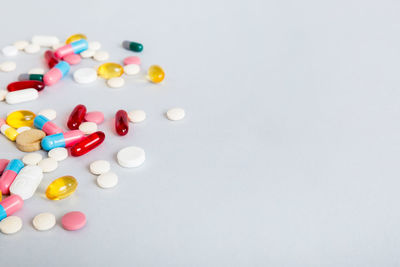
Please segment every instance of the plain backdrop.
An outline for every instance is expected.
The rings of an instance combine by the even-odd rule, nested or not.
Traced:
[[[84,86],[75,83],[70,75],[57,85],[44,89],[37,101],[12,106],[0,102],[0,117],[14,109],[27,109],[36,112],[49,107],[57,110],[56,123],[65,128],[68,115],[76,104],[85,104],[90,111],[99,110],[105,112],[106,120],[99,128],[107,134],[105,144],[87,155],[62,161],[55,172],[46,174],[37,192],[16,215],[22,218],[24,225],[20,232],[12,236],[0,235],[1,266],[319,266],[400,266],[400,232],[400,74],[400,2],[391,0],[356,0],[322,1],[318,0],[178,1],[54,1],[3,1],[0,13],[0,46],[4,47],[18,40],[29,40],[35,34],[56,35],[63,41],[73,33],[85,33],[91,41],[100,41],[103,49],[110,53],[112,62],[122,62],[124,57],[136,54],[120,48],[125,39],[142,42],[145,50],[140,54],[144,73],[151,64],[164,66],[166,78],[162,85],[147,83],[142,75],[126,77],[126,85],[119,89],[108,88],[102,79]],[[53,179],[67,174],[75,176],[80,183],[74,196],[57,202],[45,199],[44,190]],[[109,190],[99,189],[87,166],[96,159],[108,159],[119,178],[118,187]],[[118,109],[144,109],[147,115],[146,122],[132,126],[127,136],[119,137],[114,133],[112,118]],[[116,156],[117,150],[130,145],[141,146],[148,156],[144,165],[136,169],[125,169],[118,166]],[[0,86],[4,87],[21,73],[35,67],[44,67],[43,50],[34,56],[21,53],[16,58],[17,70],[11,73],[0,73]],[[88,223],[84,229],[74,232],[64,231],[60,225],[62,214],[78,209],[87,215]],[[50,232],[37,232],[30,223],[35,215],[45,211],[54,212],[58,223]],[[5,138],[0,136],[0,158],[20,158],[24,154]],[[183,107],[188,115],[180,122],[167,121],[164,114],[171,107]],[[78,66],[74,66],[71,72],[83,66],[97,67],[101,64],[87,58]],[[9,59],[0,54],[0,63]]]

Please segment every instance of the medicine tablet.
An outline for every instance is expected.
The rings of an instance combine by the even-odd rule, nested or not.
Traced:
[[[20,40],[22,41],[16,41],[13,45],[19,50],[24,50],[25,47],[29,45],[29,42],[24,40]]]
[[[44,158],[46,159],[42,159],[38,164],[39,167],[42,168],[43,172],[46,173],[51,172],[57,169],[58,165],[58,163],[55,159],[51,158]]]
[[[73,65],[79,64],[81,61],[81,56],[76,54],[72,54],[68,55],[64,57],[63,56],[63,60],[67,62],[68,64]]]
[[[99,50],[101,51],[96,51],[94,55],[93,54],[93,58],[97,61],[104,61],[108,59],[109,59],[109,53],[105,51]]]
[[[39,52],[40,50],[40,46],[36,44],[31,44],[27,45],[24,49],[25,52],[29,54],[33,54]]]
[[[92,111],[94,112],[90,112],[86,113],[85,117],[85,121],[89,122],[93,122],[97,124],[101,124],[104,120],[104,114],[102,112],[98,111]]]
[[[143,149],[139,147],[131,146],[130,146],[120,150],[117,154],[117,159],[120,166],[128,168],[137,167],[143,164],[145,160],[145,153]]]
[[[108,173],[101,174],[97,179],[97,184],[102,188],[106,188],[104,189],[115,187],[118,183],[118,176],[113,172],[106,172]]]
[[[124,70],[125,74],[130,75],[135,75],[139,73],[140,71],[140,66],[135,64],[131,64],[124,66]]]
[[[96,81],[97,77],[97,73],[95,69],[91,68],[82,68],[77,70],[76,70],[73,75],[75,81],[80,84],[87,84]]]
[[[32,222],[33,225],[35,229],[41,231],[45,231],[49,230],[54,227],[56,223],[56,219],[54,215],[54,214],[47,212],[43,213],[41,213],[35,216]]]
[[[22,158],[22,162],[27,165],[36,165],[42,160],[43,156],[41,154],[37,153],[28,153]]]
[[[89,167],[90,168],[90,172],[96,175],[98,175],[106,173],[110,171],[110,164],[108,161],[104,160],[99,160],[92,162]]]
[[[101,43],[97,41],[92,41],[88,43],[88,46],[90,50],[94,50],[95,51],[100,49],[101,47]]]
[[[115,77],[113,78],[112,78],[108,80],[107,81],[107,85],[112,88],[118,88],[124,86],[125,82],[123,78],[121,77]]]
[[[32,37],[32,43],[43,47],[52,47],[52,46],[60,43],[59,39],[55,36],[54,36],[36,35]]]
[[[84,58],[89,58],[93,57],[96,52],[95,50],[88,49],[80,53],[81,57]]]
[[[5,234],[12,234],[16,233],[21,230],[22,226],[22,219],[16,216],[9,216],[0,221],[0,231]]]
[[[37,90],[35,89],[25,89],[23,90],[15,91],[7,93],[6,97],[5,99],[8,104],[17,104],[19,103],[31,101],[37,99],[39,95]]]
[[[64,215],[61,220],[61,223],[64,229],[67,230],[71,231],[78,230],[85,226],[86,222],[86,216],[82,212],[76,211],[72,211],[74,212],[70,212]]]
[[[79,129],[80,130],[86,134],[91,134],[97,131],[97,124],[93,122],[84,122],[80,124]]]
[[[16,68],[16,63],[12,61],[8,61],[1,63],[0,68],[1,71],[6,72],[10,72],[15,70]]]
[[[46,118],[50,120],[54,120],[56,118],[57,112],[53,109],[44,109],[46,110],[41,110],[38,114],[38,115],[42,115],[46,117]]]
[[[142,110],[133,110],[128,113],[128,117],[130,121],[134,123],[138,123],[144,121],[146,117],[146,115],[144,111]]]
[[[18,53],[18,49],[14,46],[7,46],[2,49],[2,53],[6,56],[10,57],[11,56],[16,56]]]
[[[124,65],[128,65],[133,64],[140,65],[141,63],[140,57],[136,56],[128,56],[130,57],[126,57],[123,61]]]
[[[170,120],[175,121],[183,119],[185,116],[185,111],[181,108],[173,108],[169,110],[168,110],[166,114],[167,118]]]
[[[24,131],[30,130],[32,129],[28,126],[23,126],[16,129],[18,130],[15,130],[19,133],[26,132]]]
[[[48,157],[53,159],[57,161],[61,161],[66,159],[68,156],[68,150],[66,148],[62,147],[58,147],[58,148],[51,149],[48,153]]]
[[[16,145],[19,150],[26,152],[30,152],[37,151],[41,149],[41,140],[46,136],[46,132],[36,129],[31,129],[29,130],[28,130],[18,134],[15,141],[16,141]]]
[[[6,96],[8,92],[7,90],[1,89],[0,90],[0,101],[4,101]]]
[[[28,74],[39,74],[43,75],[45,72],[46,71],[42,68],[32,68],[34,69],[30,69],[28,72]]]

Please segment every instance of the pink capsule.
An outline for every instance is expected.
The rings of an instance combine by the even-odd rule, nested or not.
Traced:
[[[88,49],[88,44],[87,40],[83,39],[81,39],[61,47],[56,50],[54,54],[55,54],[56,57],[61,59],[71,54],[78,54]]]
[[[93,122],[97,124],[101,124],[104,120],[104,114],[102,112],[98,111],[92,111],[94,112],[90,112],[86,113],[84,120],[88,122]]]
[[[42,148],[47,151],[59,147],[70,147],[81,141],[85,136],[83,132],[79,130],[73,130],[71,131],[65,132],[47,136],[42,139],[41,144]]]
[[[43,76],[43,80],[46,86],[50,86],[56,83],[62,78],[67,75],[70,69],[70,65],[66,62],[65,61],[61,61],[56,65],[49,71]]]
[[[71,54],[66,56],[62,59],[71,65],[75,65],[80,63],[81,61],[81,56],[77,54]]]
[[[130,57],[126,57],[123,61],[124,65],[134,64],[139,65],[141,64],[141,61],[139,57],[137,56],[128,56]]]
[[[9,160],[7,159],[0,159],[0,175],[1,175],[7,166],[9,162]]]
[[[22,208],[24,202],[22,198],[18,195],[11,195],[0,202],[0,221],[7,217],[11,215]]]

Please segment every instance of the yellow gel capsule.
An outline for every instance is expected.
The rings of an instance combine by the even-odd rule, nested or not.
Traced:
[[[13,128],[6,124],[3,124],[0,129],[1,133],[6,136],[9,140],[14,141],[15,141],[19,133],[18,133],[16,129]]]
[[[65,198],[69,196],[74,193],[77,187],[78,183],[76,179],[72,176],[65,176],[58,178],[55,180],[47,187],[46,192],[46,196],[48,199],[55,200],[60,200]]]
[[[36,115],[32,112],[27,110],[19,110],[11,113],[7,116],[6,123],[12,127],[17,128],[28,126],[28,127],[32,127],[35,116]]]
[[[110,79],[116,77],[120,77],[124,72],[123,68],[120,64],[114,63],[105,63],[101,65],[100,65],[97,71],[98,75],[103,78],[108,79]]]
[[[150,81],[154,83],[160,83],[165,78],[165,74],[163,69],[160,66],[156,65],[152,65],[148,70],[147,76]]]
[[[69,44],[76,41],[83,39],[87,40],[87,39],[86,35],[82,34],[73,34],[75,35],[70,35],[72,36],[68,37],[65,43],[68,44]]]

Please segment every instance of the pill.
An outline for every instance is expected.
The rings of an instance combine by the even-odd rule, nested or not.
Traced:
[[[38,129],[43,131],[48,135],[52,135],[60,133],[64,132],[63,131],[61,128],[51,121],[46,117],[42,115],[38,115],[34,120],[34,126]]]
[[[51,158],[55,159],[56,161],[60,161],[65,160],[68,156],[68,151],[67,149],[62,147],[58,147],[53,149],[48,152],[48,157]]]
[[[29,42],[24,40],[20,40],[22,41],[16,41],[13,45],[19,50],[24,50],[25,47],[29,45]]]
[[[15,92],[10,92],[7,94],[5,99],[8,104],[16,104],[25,102],[32,101],[38,98],[38,91],[35,89],[23,89],[25,90],[13,91]]]
[[[148,71],[147,76],[150,81],[154,83],[159,83],[164,80],[165,76],[164,70],[159,66],[157,65],[153,65],[149,67]]]
[[[120,77],[124,72],[123,68],[120,64],[114,63],[105,63],[101,65],[100,65],[97,71],[97,74],[101,77],[105,79],[110,79],[114,77]]]
[[[4,123],[0,128],[1,133],[5,136],[11,141],[15,141],[17,137],[20,134],[14,128]]]
[[[49,86],[54,84],[67,75],[70,70],[70,66],[67,62],[63,61],[61,61],[56,65],[44,75],[43,80],[45,84],[45,85]]]
[[[54,120],[56,118],[57,112],[53,109],[46,109],[39,111],[38,115],[43,115],[45,117],[50,120]]]
[[[78,183],[76,179],[72,176],[64,176],[54,180],[47,188],[46,191],[46,197],[51,200],[60,200],[65,198],[69,196],[74,193],[78,185]]]
[[[12,61],[7,61],[0,64],[0,70],[4,72],[10,72],[15,70],[16,68],[16,63]]]
[[[107,85],[112,88],[119,88],[123,86],[124,86],[125,82],[125,80],[121,77],[116,77],[112,78],[108,80],[107,81]]]
[[[0,224],[0,231],[4,234],[14,234],[21,230],[22,226],[22,219],[16,216],[9,216],[1,221]]]
[[[73,146],[70,151],[72,156],[76,157],[81,156],[87,153],[97,147],[103,142],[105,138],[105,134],[101,131],[97,131],[97,132],[91,134],[82,139],[82,140]]]
[[[0,159],[0,175],[3,173],[9,162],[9,160],[7,159]]]
[[[77,211],[73,211],[66,214],[62,217],[61,222],[62,225],[65,230],[72,231],[78,230],[82,228],[86,225],[86,215],[81,212]]]
[[[91,41],[90,43],[89,41],[88,47],[89,45],[89,49],[94,50],[99,50],[101,47],[101,43],[97,41]]]
[[[26,110],[17,110],[19,111],[14,111],[7,115],[6,123],[10,126],[16,128],[27,126],[32,127],[35,116],[35,115],[32,111]]]
[[[84,120],[88,122],[93,122],[97,124],[101,124],[104,120],[104,114],[102,112],[98,111],[94,111],[86,113]]]
[[[42,160],[43,156],[41,154],[32,152],[27,154],[22,158],[22,162],[27,165],[36,165]]]
[[[108,172],[103,174],[102,174],[97,177],[97,183],[99,186],[100,187],[105,189],[115,187],[118,183],[118,176],[113,172]]]
[[[143,49],[143,45],[137,42],[134,42],[125,40],[122,44],[123,48],[136,52],[141,52]]]
[[[110,164],[108,161],[104,160],[97,160],[93,162],[92,162],[89,167],[90,168],[90,172],[96,175],[98,175],[106,173],[110,171]]]
[[[18,149],[24,152],[32,152],[37,151],[41,149],[41,140],[46,136],[45,132],[37,129],[30,129],[30,130],[20,133],[16,138],[16,145]]]
[[[91,134],[97,131],[97,124],[93,122],[84,122],[79,126],[79,130],[80,130],[86,134]]]
[[[128,168],[137,167],[143,164],[145,160],[145,153],[143,149],[139,147],[131,146],[119,150],[117,154],[117,159],[120,166]]]
[[[45,72],[46,71],[42,68],[32,68],[34,69],[30,69],[28,72],[28,74],[38,74],[43,75]]]
[[[41,81],[33,80],[26,80],[24,81],[19,81],[8,84],[7,89],[10,92],[12,92],[27,89],[35,89],[38,91],[40,91],[44,89],[45,88],[45,84]]]
[[[83,39],[87,40],[85,39],[87,39],[86,35],[82,34],[78,33],[80,34],[74,34],[68,37],[65,43],[68,44],[72,43],[73,42]]]
[[[135,64],[131,64],[124,66],[124,70],[125,74],[130,75],[135,75],[139,73],[140,71],[140,66]]]
[[[24,200],[31,198],[37,189],[39,185],[43,178],[43,174],[42,170],[39,166],[33,165],[29,165],[22,168],[11,185],[9,189],[11,194],[18,195]]]
[[[93,58],[97,61],[105,61],[109,59],[109,53],[105,51],[99,50],[94,53]]]
[[[18,76],[18,80],[21,81],[30,80],[43,81],[43,74],[33,74],[23,73]]]
[[[75,41],[61,47],[57,49],[54,53],[54,54],[57,58],[61,59],[68,55],[73,54],[78,54],[88,49],[88,43],[85,39],[82,39]]]
[[[86,50],[80,53],[81,57],[84,58],[89,58],[93,57],[96,51],[94,50],[89,49],[87,50]]]
[[[175,121],[183,119],[185,117],[185,113],[184,109],[180,108],[172,108],[167,111],[166,115],[169,120]]]
[[[47,50],[46,52],[45,50],[44,57],[47,64],[50,69],[52,68],[60,62],[60,60],[55,56],[53,51],[49,50]]]
[[[73,75],[74,80],[78,83],[81,84],[86,84],[94,82],[97,78],[97,74],[95,69],[91,68],[83,68],[76,70]]]
[[[123,110],[118,110],[115,116],[115,129],[118,135],[123,136],[127,134],[129,130],[128,116],[127,112]]]
[[[129,65],[131,64],[140,65],[141,63],[140,57],[136,56],[128,56],[130,57],[126,57],[123,61],[124,65]]]
[[[33,225],[35,229],[41,231],[45,231],[49,230],[54,227],[56,223],[56,219],[54,214],[47,212],[43,213],[41,213],[35,216],[32,222]]]
[[[32,37],[32,43],[43,47],[52,47],[52,46],[57,44],[60,43],[59,39],[55,36],[48,36],[40,35],[36,35]]]
[[[4,101],[6,97],[6,96],[8,93],[8,91],[3,89],[0,89],[0,101]]]
[[[77,54],[71,54],[66,56],[62,59],[71,65],[75,65],[80,63],[81,61],[81,56]]]
[[[19,134],[25,131],[27,131],[31,129],[31,127],[25,126],[21,127],[20,127],[15,130],[19,133],[17,134]]]
[[[146,113],[142,110],[133,110],[128,113],[128,118],[131,122],[136,123],[138,123],[144,121],[146,118]]]
[[[46,159],[42,159],[38,164],[38,165],[42,170],[45,173],[51,172],[57,169],[58,165],[58,162],[53,158],[44,158]]]
[[[39,52],[40,50],[40,46],[36,44],[28,44],[24,49],[25,52],[29,54],[33,54]]]
[[[74,145],[84,138],[84,133],[79,130],[72,130],[74,131],[65,132],[47,136],[46,137],[42,139],[41,144],[42,148],[47,151],[59,147],[70,147]]]
[[[79,128],[79,126],[84,120],[85,115],[87,110],[85,106],[81,104],[80,104],[76,106],[71,113],[68,119],[67,125],[69,129],[74,130]]]
[[[7,166],[4,170],[1,177],[0,178],[0,191],[1,191],[3,195],[5,195],[9,194],[9,188],[22,168],[24,167],[24,165],[22,161],[18,159],[12,159],[7,165]],[[0,209],[0,221],[1,219],[1,207]]]
[[[18,53],[18,49],[14,46],[7,46],[2,49],[2,53],[6,56],[10,57],[12,56],[16,56]]]
[[[12,195],[4,199],[0,202],[0,221],[1,221],[8,216],[12,215],[14,213],[22,208],[24,200],[19,196],[17,195]]]

